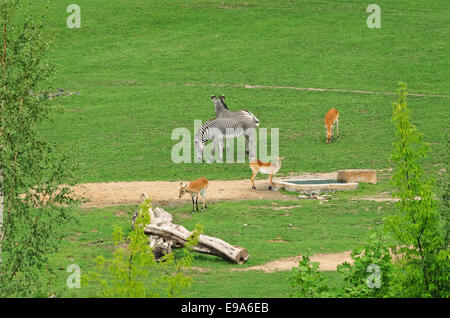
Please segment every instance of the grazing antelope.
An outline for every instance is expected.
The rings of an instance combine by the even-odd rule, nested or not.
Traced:
[[[181,198],[186,192],[191,194],[193,206],[193,213],[195,212],[194,207],[196,204],[196,209],[198,213],[198,196],[201,195],[203,202],[203,203],[202,207],[206,209],[207,209],[206,196],[206,192],[209,182],[207,179],[202,177],[196,180],[192,181],[184,186],[183,187],[183,183],[180,183],[179,198]]]
[[[269,188],[269,190],[272,190],[273,186],[272,180],[272,176],[278,172],[281,167],[281,160],[285,158],[286,157],[278,157],[278,159],[276,163],[265,163],[261,161],[258,159],[253,159],[250,163],[250,169],[251,167],[253,173],[251,177],[252,186],[252,190],[256,189],[255,185],[254,180],[255,177],[258,172],[262,174],[269,174],[270,183]]]
[[[339,114],[337,109],[335,108],[331,108],[327,113],[325,116],[324,121],[325,126],[326,130],[326,140],[327,144],[330,143],[333,136],[335,126],[337,129],[337,136],[339,139]]]

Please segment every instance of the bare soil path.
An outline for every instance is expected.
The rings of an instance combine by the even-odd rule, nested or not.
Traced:
[[[185,196],[179,200],[178,193],[180,182],[187,183],[187,179],[178,181],[144,181],[122,182],[92,183],[79,184],[74,192],[88,200],[82,207],[100,207],[130,204],[138,204],[142,202],[141,194],[146,192],[156,206],[172,206],[191,202],[190,196]],[[277,191],[268,191],[268,181],[263,179],[256,180],[257,190],[252,190],[250,179],[229,181],[219,180],[210,180],[207,196],[209,202],[215,202],[223,200],[292,200],[292,198]],[[302,256],[294,256],[273,261],[260,265],[242,268],[233,268],[232,271],[244,271],[259,270],[268,273],[279,271],[287,271],[297,266]],[[324,271],[336,271],[338,265],[344,262],[352,263],[350,256],[350,251],[335,253],[324,253],[311,256],[311,261],[320,263],[319,270]],[[337,172],[329,173],[305,173],[300,175],[293,173],[286,177],[277,178],[278,180],[285,179],[337,179]],[[354,200],[393,201],[389,193],[382,193],[372,197],[354,198]]]
[[[337,271],[337,266],[345,262],[352,264],[353,262],[350,256],[352,251],[344,251],[346,252],[316,254],[310,257],[311,262],[319,262],[319,271]],[[296,257],[284,258],[273,261],[260,265],[243,268],[235,268],[230,271],[243,271],[258,270],[263,271],[267,273],[278,271],[290,271],[293,267],[297,267],[300,260],[301,260],[301,256],[294,256]]]
[[[88,202],[81,205],[84,207],[101,207],[117,205],[134,204],[142,203],[141,194],[146,193],[151,198],[154,205],[163,206],[171,206],[191,202],[190,196],[186,195],[179,200],[178,193],[180,182],[186,182],[186,180],[178,181],[144,181],[122,182],[94,183],[79,184],[75,190],[76,194],[88,199]],[[245,180],[233,180],[229,181],[219,180],[211,180],[207,192],[207,201],[214,202],[224,200],[250,200],[254,199],[277,200],[290,200],[293,198],[276,191],[268,191],[268,180],[255,180],[257,190],[252,190],[250,179]],[[297,176],[295,175],[278,179],[304,178],[319,179],[317,178],[332,179],[336,178],[336,173],[310,173]]]

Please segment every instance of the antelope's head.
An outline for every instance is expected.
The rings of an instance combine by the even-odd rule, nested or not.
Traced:
[[[184,187],[182,182],[181,181],[180,185],[179,194],[179,198],[180,198],[186,193],[186,189],[188,185],[187,183]]]

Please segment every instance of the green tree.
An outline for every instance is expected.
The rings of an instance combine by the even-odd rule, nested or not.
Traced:
[[[42,139],[38,129],[40,123],[48,119],[52,111],[48,99],[43,95],[31,94],[43,86],[53,72],[46,59],[52,38],[45,27],[46,15],[44,9],[42,14],[24,15],[26,9],[16,0],[0,0],[0,183],[0,191],[3,197],[3,205],[0,211],[0,251],[1,255],[0,272],[0,296],[33,296],[40,292],[42,284],[36,283],[47,260],[47,253],[56,249],[65,235],[62,226],[70,220],[70,207],[78,202],[72,198],[73,166],[66,151]]]
[[[370,232],[367,242],[363,247],[354,250],[351,255],[354,262],[350,264],[346,262],[338,266],[338,272],[342,274],[347,285],[338,295],[346,297],[450,297],[449,281],[449,244],[448,237],[449,211],[448,152],[449,143],[442,156],[445,169],[441,171],[439,201],[433,192],[433,181],[425,176],[419,161],[426,157],[429,147],[410,120],[410,112],[406,104],[406,84],[400,82],[399,96],[397,101],[393,106],[393,121],[396,128],[396,139],[393,152],[390,158],[396,165],[391,181],[395,189],[394,196],[400,199],[397,206],[399,211],[385,219],[383,225],[375,231]],[[296,296],[307,297],[317,295],[317,291],[323,279],[317,272],[317,266],[310,266],[309,259],[300,263],[299,267],[291,278],[291,286],[297,289]],[[375,275],[370,274],[371,268],[377,270]]]
[[[367,242],[362,248],[358,248],[352,251],[351,256],[353,264],[346,262],[338,266],[338,271],[343,277],[348,284],[342,294],[345,297],[365,297],[363,298],[383,297],[387,296],[390,290],[390,276],[393,265],[389,245],[384,236],[382,227],[370,232],[367,238]]]
[[[433,181],[425,176],[419,164],[420,159],[424,158],[429,150],[428,144],[423,141],[422,135],[410,121],[410,113],[406,103],[406,84],[400,83],[399,95],[398,100],[393,106],[393,115],[392,120],[396,128],[396,140],[393,144],[394,150],[390,158],[396,165],[391,181],[396,189],[394,195],[400,199],[397,204],[398,212],[386,219],[386,228],[399,243],[399,247],[395,251],[398,256],[392,277],[392,295],[403,297],[449,297],[449,254],[444,223],[439,212],[437,201],[433,192]]]
[[[289,277],[290,284],[291,290],[290,296],[300,298],[323,298],[331,296],[331,290],[323,282],[325,278],[323,274],[318,271],[319,263],[310,261],[310,256],[307,254],[301,256],[298,267],[293,268]]]
[[[165,255],[156,261],[149,243],[149,239],[144,231],[145,225],[150,224],[150,216],[151,202],[148,198],[140,207],[133,229],[125,240],[122,228],[116,226],[113,233],[115,249],[111,260],[107,260],[102,256],[97,257],[95,270],[83,276],[83,284],[87,287],[92,287],[92,297],[115,297],[138,298],[171,297],[180,296],[183,289],[191,285],[191,277],[185,275],[184,269],[189,268],[193,259],[192,248],[198,244],[198,238],[203,229],[198,225],[183,249],[183,257],[176,259],[173,253]]]
[[[438,177],[436,189],[436,193],[440,199],[439,202],[439,210],[441,213],[441,218],[444,223],[443,227],[446,244],[448,246],[450,243],[450,173],[449,169],[450,165],[450,139],[448,139],[445,145],[441,145],[439,149],[439,156],[442,160],[443,168],[438,171]],[[447,132],[450,132],[450,123],[447,127]]]

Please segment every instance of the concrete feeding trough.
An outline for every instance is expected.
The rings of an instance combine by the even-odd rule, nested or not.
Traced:
[[[288,191],[299,192],[314,192],[318,193],[323,192],[330,192],[342,190],[350,190],[358,188],[358,183],[354,182],[347,183],[342,181],[335,180],[315,179],[298,179],[294,180],[281,180],[273,182],[275,190],[284,189]]]
[[[358,189],[358,182],[371,183],[377,183],[376,170],[362,170],[352,169],[350,170],[341,170],[337,171],[337,179],[290,179],[273,181],[274,188],[275,190],[284,189],[288,191],[299,192],[308,192],[306,193],[314,192],[318,193],[323,192],[328,192]]]

